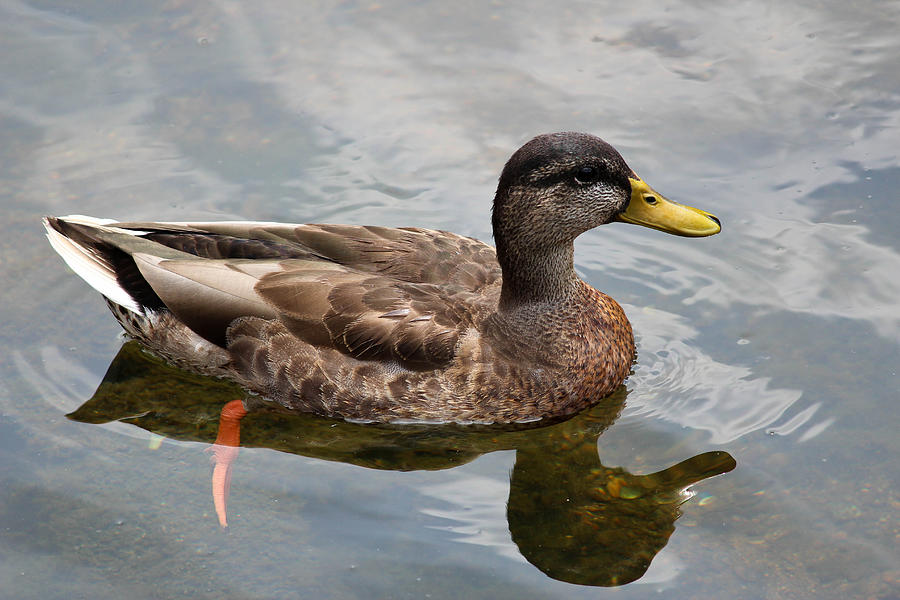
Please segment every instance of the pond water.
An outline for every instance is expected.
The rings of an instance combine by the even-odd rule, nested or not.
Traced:
[[[660,592],[680,598],[900,598],[900,471],[897,410],[900,273],[900,3],[875,1],[550,3],[534,2],[147,2],[128,4],[0,1],[0,344],[0,598],[645,598]],[[209,444],[215,436],[217,409],[232,392],[186,379],[130,352],[100,297],[66,268],[43,238],[40,215],[77,213],[130,220],[236,219],[424,226],[490,239],[490,202],[502,164],[519,145],[539,132],[590,131],[613,143],[644,180],[669,197],[713,212],[724,221],[721,235],[696,241],[616,223],[587,233],[576,242],[576,264],[583,279],[622,302],[636,330],[640,355],[625,390],[569,422],[530,431],[371,428],[308,417],[249,416],[233,477],[227,531],[219,528],[209,491]]]

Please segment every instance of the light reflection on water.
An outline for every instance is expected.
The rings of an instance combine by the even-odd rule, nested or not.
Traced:
[[[628,383],[632,390],[629,400],[631,416],[653,415],[679,425],[709,432],[709,443],[725,444],[774,424],[801,396],[801,390],[773,388],[769,378],[755,376],[751,368],[720,363],[690,343],[698,332],[676,315],[649,309],[640,312],[631,310],[631,320],[636,329],[647,333],[641,335],[638,365]]]
[[[421,3],[410,6],[269,2],[246,5],[143,4],[126,10],[88,3],[67,11],[43,2],[0,3],[0,194],[3,203],[0,340],[20,353],[0,359],[0,428],[5,462],[0,495],[1,540],[0,579],[17,585],[22,597],[111,596],[99,579],[139,597],[191,594],[275,597],[286,588],[322,597],[451,596],[463,581],[475,597],[597,596],[545,578],[511,557],[511,540],[478,550],[456,539],[473,521],[461,518],[453,530],[432,529],[436,515],[461,514],[480,497],[452,493],[476,484],[490,498],[506,496],[510,453],[491,453],[457,469],[435,473],[381,473],[259,449],[243,453],[243,493],[235,499],[247,528],[218,537],[203,489],[206,467],[195,443],[167,441],[150,451],[146,434],[131,425],[87,426],[61,418],[89,397],[121,343],[101,301],[63,268],[39,234],[38,215],[76,213],[133,219],[239,218],[432,226],[489,239],[489,200],[502,162],[521,142],[540,131],[587,130],[609,139],[649,183],[673,199],[704,206],[723,218],[724,233],[708,240],[684,240],[625,226],[604,227],[579,239],[576,263],[588,281],[624,303],[638,335],[640,352],[622,419],[598,440],[604,462],[646,473],[716,447],[732,452],[741,468],[699,487],[715,500],[687,503],[677,530],[644,579],[617,592],[641,598],[651,589],[720,597],[887,597],[899,585],[895,533],[887,526],[896,511],[896,419],[899,248],[896,200],[900,106],[898,7],[895,3],[671,3],[587,4]],[[489,510],[480,517],[487,539],[500,538],[505,524]],[[225,551],[243,564],[226,568]]]

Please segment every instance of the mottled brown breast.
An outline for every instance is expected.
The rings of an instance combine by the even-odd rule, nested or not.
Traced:
[[[629,373],[634,359],[634,343],[631,327],[622,309],[614,300],[579,281],[577,291],[566,301],[549,310],[540,306],[524,306],[516,310],[493,314],[483,324],[480,342],[482,349],[470,362],[479,364],[487,362],[483,369],[491,376],[480,387],[490,391],[500,400],[488,400],[499,404],[495,409],[504,411],[501,419],[518,420],[528,417],[571,414],[597,402],[615,391]]]
[[[570,334],[571,341],[576,350],[574,358],[574,371],[580,375],[580,381],[576,383],[577,394],[587,399],[596,400],[612,393],[624,380],[630,372],[634,360],[635,350],[632,328],[624,312],[618,303],[608,296],[584,284],[583,310],[576,335]]]

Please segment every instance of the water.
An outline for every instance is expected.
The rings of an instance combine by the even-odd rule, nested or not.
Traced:
[[[897,441],[900,219],[894,209],[900,177],[900,4],[887,2],[636,3],[255,3],[110,5],[0,2],[0,250],[0,370],[0,598],[110,597],[525,598],[644,598],[656,592],[687,598],[897,598],[900,594]],[[234,476],[227,533],[219,530],[208,489],[208,455],[217,397],[211,391],[195,401],[162,386],[149,410],[130,393],[89,423],[65,417],[92,397],[123,342],[100,298],[66,269],[42,237],[39,215],[77,213],[136,220],[247,219],[428,226],[490,239],[489,206],[499,169],[512,151],[537,132],[587,130],[612,142],[641,177],[665,195],[714,212],[725,224],[720,236],[692,241],[620,224],[583,234],[576,245],[576,263],[583,278],[622,302],[638,334],[639,358],[619,415],[598,438],[575,422],[539,434],[504,433],[494,446],[472,435],[426,442],[308,418],[248,421]],[[667,541],[638,580],[613,589],[561,582],[543,573],[541,559],[523,549],[512,498],[547,499],[567,485],[627,495],[633,481],[714,450],[735,457],[737,469],[694,485]],[[562,528],[546,508],[530,516],[537,536]],[[645,515],[631,521],[647,540],[658,522]],[[594,498],[581,513],[589,520],[610,505]],[[587,452],[572,462],[558,443]],[[543,496],[530,490],[550,481]]]

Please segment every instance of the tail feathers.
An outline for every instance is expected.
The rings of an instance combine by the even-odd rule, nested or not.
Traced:
[[[144,311],[141,305],[121,284],[110,248],[105,248],[99,243],[92,243],[89,235],[82,233],[92,228],[105,229],[115,221],[77,215],[63,217],[47,217],[43,219],[47,237],[51,245],[73,271],[109,300],[139,315],[143,315]]]

